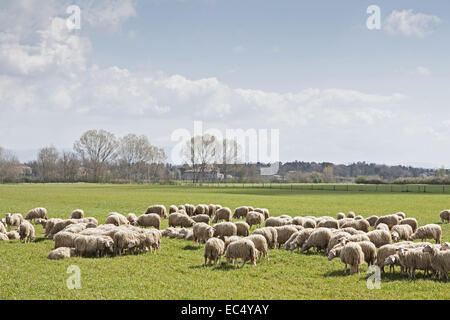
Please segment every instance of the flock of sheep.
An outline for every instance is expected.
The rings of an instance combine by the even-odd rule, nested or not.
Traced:
[[[235,209],[233,214],[230,208],[219,205],[197,205],[186,204],[178,206],[170,205],[168,212],[164,205],[154,205],[149,207],[144,214],[139,217],[132,213],[125,216],[119,213],[113,212],[108,215],[104,224],[99,225],[97,219],[90,217],[84,217],[84,211],[80,209],[73,211],[69,219],[48,218],[47,209],[38,207],[29,212],[24,219],[20,213],[8,214],[0,221],[0,240],[8,241],[15,239],[26,242],[34,240],[36,234],[33,224],[44,227],[44,236],[55,241],[55,249],[48,254],[48,259],[61,259],[73,256],[94,257],[152,252],[160,250],[162,237],[190,240],[199,245],[204,242],[204,252],[205,266],[219,263],[224,255],[228,264],[234,263],[237,267],[238,259],[242,259],[242,267],[249,260],[253,266],[262,258],[269,259],[269,249],[282,248],[292,252],[296,249],[304,254],[311,249],[318,254],[322,250],[330,261],[338,256],[345,265],[345,274],[349,265],[350,273],[359,273],[360,264],[377,265],[384,272],[384,266],[390,266],[391,273],[396,265],[411,278],[415,278],[416,270],[423,270],[425,274],[447,280],[450,269],[450,243],[445,242],[441,245],[442,228],[436,224],[418,225],[416,218],[408,217],[403,212],[382,216],[373,216],[365,218],[352,212],[346,214],[339,212],[336,218],[330,217],[299,216],[293,217],[286,215],[271,217],[267,209],[242,206]],[[450,222],[450,210],[445,210],[440,213],[441,222]],[[169,227],[160,231],[161,219],[168,219]],[[424,240],[434,240],[435,244],[429,243]],[[257,226],[251,234],[252,226]],[[241,220],[232,223],[232,219]],[[18,228],[10,232],[12,227]]]

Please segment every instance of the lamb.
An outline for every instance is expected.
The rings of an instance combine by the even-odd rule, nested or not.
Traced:
[[[321,250],[326,250],[328,246],[328,244],[332,236],[332,232],[330,229],[326,228],[319,228],[314,231],[303,245],[301,249],[302,253],[309,250],[312,247],[315,252],[319,252]]]
[[[339,256],[341,260],[345,265],[345,267],[344,274],[348,273],[347,272],[347,265],[350,265],[350,273],[359,273],[359,267],[364,261],[364,254],[361,247],[358,243],[353,242],[349,242],[341,249],[332,249],[328,256],[328,260],[331,260],[338,255],[336,255],[336,251],[340,251]]]
[[[363,231],[365,232],[369,232],[370,228],[370,225],[368,221],[364,219],[360,219],[362,220],[355,220],[344,223],[341,227],[342,228],[351,227],[357,230]]]
[[[308,228],[307,229],[301,230],[297,232],[295,238],[289,241],[289,238],[288,240],[285,244],[285,248],[286,250],[290,250],[292,252],[293,250],[302,248],[303,244],[307,241],[310,236],[315,230],[316,229],[312,229]],[[294,235],[295,234],[291,235],[294,236]]]
[[[400,225],[402,225],[406,224],[411,226],[414,233],[415,232],[416,232],[418,228],[418,223],[416,219],[414,218],[406,218],[401,221],[400,220]]]
[[[401,267],[401,271],[402,273],[405,272],[404,266],[400,264],[400,259],[398,254],[394,254],[389,256],[384,260],[384,266],[389,266],[390,268],[390,273],[395,272],[395,266],[399,266]]]
[[[232,218],[232,213],[229,207],[222,207],[216,211],[214,217],[212,221],[214,223],[221,221],[219,220],[223,220],[229,222],[230,222]]]
[[[49,253],[48,258],[48,259],[53,260],[58,260],[66,258],[69,258],[76,255],[76,251],[75,248],[61,247],[56,249],[55,249]]]
[[[180,209],[185,210],[184,206],[181,208],[178,207],[174,205],[170,205],[169,210],[169,215],[173,213],[178,211],[178,209]]]
[[[260,226],[264,221],[264,215],[258,212],[252,211],[250,212],[248,212],[246,216],[246,222],[250,227],[250,228],[254,225]]]
[[[47,220],[48,218],[47,214],[47,209],[43,208],[37,208],[30,210],[25,217],[25,220],[30,220],[32,221],[39,218]]]
[[[81,209],[78,209],[74,210],[71,214],[71,219],[80,219],[84,218],[84,211]]]
[[[292,234],[296,233],[298,231],[297,228],[291,225],[285,225],[287,226],[274,227],[277,233],[277,240],[278,248],[279,248],[290,238]]]
[[[380,223],[380,224],[377,225],[379,226],[376,226],[375,230],[384,230],[389,232],[390,230],[388,225],[384,223]]]
[[[61,247],[65,247],[74,248],[75,246],[75,238],[79,236],[78,234],[69,232],[61,231],[56,234],[53,239],[55,243],[54,248],[56,249]]]
[[[205,241],[214,236],[215,229],[209,225],[205,223],[195,223],[193,226],[193,238],[194,242],[196,242],[200,243],[200,241]]]
[[[252,234],[252,235],[246,237],[245,239],[247,239],[251,240],[254,244],[259,253],[259,258],[260,260],[262,256],[267,260],[269,260],[268,253],[268,246],[266,238],[264,236],[256,234]]]
[[[442,242],[441,241],[442,230],[440,226],[435,224],[428,224],[418,228],[415,233],[410,236],[408,240],[412,241],[418,239],[422,239],[423,242],[426,239],[434,239],[438,245]]]
[[[204,253],[205,262],[204,263],[205,267],[208,259],[209,261],[208,265],[212,265],[211,264],[213,260],[215,266],[219,261],[219,264],[222,256],[225,252],[225,246],[224,242],[220,239],[216,238],[211,238],[206,241]]]
[[[179,226],[184,227],[192,227],[196,222],[190,217],[182,213],[176,212],[169,215],[169,227],[175,227]]]
[[[429,253],[431,256],[431,266],[438,274],[440,280],[444,278],[448,281],[448,273],[450,270],[450,250],[440,250],[434,246],[430,245],[427,245],[422,249],[424,253]]]
[[[199,214],[201,215],[196,215],[192,217],[192,220],[196,222],[203,222],[209,224],[210,220],[210,216],[207,214]]]
[[[246,262],[250,260],[253,266],[255,266],[257,257],[257,251],[254,244],[251,240],[247,239],[243,239],[238,241],[233,242],[227,247],[225,255],[226,256],[227,264],[230,264],[233,260],[237,267],[237,259],[241,258],[243,262],[241,268],[245,265]]]
[[[375,231],[368,232],[367,235],[372,243],[374,243],[377,248],[379,248],[384,245],[389,244],[392,242],[391,235],[388,231],[382,230],[373,230]]]
[[[386,260],[388,257],[396,254],[400,244],[398,243],[396,244],[390,244],[384,245],[380,247],[377,253],[377,257],[376,264],[381,270],[384,274],[384,268],[386,264]]]
[[[349,211],[347,215],[348,218],[353,218],[354,220],[355,217],[355,213],[351,211]]]
[[[334,234],[333,234],[329,242],[325,253],[328,254],[336,245],[340,243],[342,239],[346,239],[350,237],[351,236],[349,233],[345,232],[339,232]]]
[[[20,240],[20,236],[18,232],[16,231],[9,231],[11,232],[7,232],[6,234],[9,240]]]
[[[440,217],[442,222],[445,223],[445,222],[450,223],[450,210],[442,210],[444,211],[440,212]]]
[[[317,227],[320,228],[320,227],[329,228],[339,229],[339,225],[338,220],[334,219],[331,219],[327,220],[322,220],[322,221],[318,223]]]
[[[370,216],[370,217],[366,219],[369,223],[371,227],[374,227],[379,217],[375,215],[374,215]]]
[[[395,214],[390,214],[392,215],[387,215],[379,217],[375,225],[375,228],[378,224],[383,223],[384,223],[388,225],[389,229],[390,229],[395,225],[399,224],[400,220],[400,218],[399,216]]]
[[[233,218],[237,219],[242,218],[246,218],[247,215],[249,211],[249,208],[246,206],[242,206],[237,208],[236,208],[233,215]]]
[[[254,234],[259,234],[265,237],[267,241],[268,245],[269,248],[273,249],[276,247],[278,240],[278,234],[277,230],[273,227],[263,227],[265,228],[260,228],[255,230],[253,233]]]
[[[105,224],[112,224],[116,226],[125,225],[129,224],[129,223],[128,219],[124,216],[122,214],[113,212],[114,213],[110,213],[106,219]]]
[[[344,219],[346,217],[345,214],[345,213],[340,212],[337,214],[337,218],[335,219],[339,220]]]
[[[34,240],[35,238],[35,230],[32,224],[26,220],[25,220],[19,225],[18,232],[20,236],[20,240],[25,242]]]
[[[8,231],[11,226],[19,227],[20,225],[24,220],[23,216],[19,213],[17,213],[13,214],[7,213],[5,219],[6,224],[8,228]]]
[[[127,218],[128,222],[129,220],[130,225],[136,226],[138,223],[138,217],[133,213],[129,213],[126,218]]]
[[[96,258],[103,256],[107,253],[112,253],[114,250],[114,240],[107,236],[94,236],[78,235],[74,241],[75,250],[76,254],[85,257],[95,256]]]
[[[163,205],[151,205],[153,206],[149,206],[146,211],[145,214],[155,213],[159,215],[161,219],[162,218],[165,219],[168,217],[166,207]]]
[[[239,222],[235,222],[235,224],[237,228],[237,235],[245,237],[249,235],[250,231],[250,227],[246,222],[240,221]]]
[[[227,237],[237,235],[237,228],[235,224],[231,222],[221,222],[223,223],[218,223],[214,225],[214,229],[215,229],[214,233],[214,237],[217,237],[223,240],[226,235]]]
[[[394,214],[400,217],[400,220],[402,220],[406,218],[406,214],[403,212],[398,212]]]
[[[413,233],[412,227],[410,225],[406,224],[400,224],[392,227],[391,233],[392,239],[393,241],[397,242],[401,240],[408,240],[409,238]]]
[[[415,269],[424,270],[426,274],[432,269],[431,258],[431,254],[428,252],[424,252],[422,248],[408,249],[402,248],[398,248],[397,251],[399,257],[399,261],[401,265],[405,267],[408,272],[410,279],[416,279]]]

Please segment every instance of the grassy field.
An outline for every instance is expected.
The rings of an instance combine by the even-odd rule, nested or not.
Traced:
[[[343,264],[337,259],[330,262],[323,255],[289,253],[283,250],[270,250],[270,261],[262,261],[255,267],[247,265],[242,269],[224,266],[203,268],[203,248],[194,247],[189,241],[163,238],[161,253],[98,259],[74,258],[58,261],[51,261],[46,258],[53,247],[53,241],[44,239],[41,225],[36,227],[38,241],[28,244],[16,242],[0,242],[0,299],[295,299],[450,299],[450,282],[442,282],[423,277],[421,272],[415,282],[398,273],[383,275],[380,289],[369,290],[366,285],[366,264],[359,275],[343,276]],[[450,197],[444,194],[348,192],[237,188],[193,188],[176,186],[55,184],[42,185],[0,185],[0,208],[1,218],[7,212],[20,212],[24,214],[31,208],[43,206],[48,209],[50,217],[69,217],[72,210],[79,208],[84,209],[87,216],[93,216],[103,223],[109,211],[142,214],[149,205],[156,204],[216,203],[233,208],[243,205],[268,208],[273,216],[284,214],[295,215],[335,216],[338,211],[346,212],[351,210],[364,216],[375,214],[379,215],[403,211],[409,216],[416,217],[420,224],[437,223],[443,227],[443,241],[450,241],[450,224],[442,225],[439,218],[439,211],[450,207]],[[67,269],[71,265],[77,265],[81,270],[81,289],[70,290],[66,287]],[[163,220],[162,228],[167,227],[167,220]]]

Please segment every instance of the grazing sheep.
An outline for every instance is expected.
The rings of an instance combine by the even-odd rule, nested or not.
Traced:
[[[80,219],[84,218],[84,211],[81,209],[78,209],[74,210],[71,214],[71,219]]]
[[[105,224],[112,224],[116,226],[125,225],[129,224],[129,223],[128,219],[124,216],[122,214],[113,212],[114,213],[110,213],[106,219]]]
[[[53,260],[58,260],[66,258],[69,258],[76,255],[76,251],[75,248],[64,247],[60,247],[60,248],[55,249],[49,253],[48,258],[48,259]]]
[[[208,214],[209,212],[209,208],[208,206],[203,204],[200,204],[195,207],[193,215]]]
[[[423,241],[426,239],[434,239],[438,245],[442,242],[441,241],[442,230],[440,226],[435,224],[428,224],[418,228],[415,233],[411,235],[408,240],[413,241],[417,239],[421,239]]]
[[[327,228],[339,229],[339,225],[338,220],[334,219],[330,219],[326,220],[322,220],[322,221],[318,223],[317,227],[320,228],[320,227]]]
[[[351,211],[349,211],[347,215],[347,218],[353,218],[354,220],[355,216],[355,213]]]
[[[208,206],[208,210],[207,214],[210,218],[211,217],[215,215],[215,212],[220,208],[217,205],[213,204],[209,204]]]
[[[398,254],[394,254],[389,256],[384,260],[384,262],[383,266],[389,266],[390,271],[391,273],[395,272],[395,266],[399,266],[401,269],[401,273],[405,272],[405,270],[404,266],[400,264],[400,259]]]
[[[196,223],[192,218],[182,213],[176,212],[169,215],[168,223],[169,227],[175,227],[180,226],[184,228],[191,227]]]
[[[350,227],[345,227],[347,228],[342,228],[338,231],[346,232],[350,234],[350,235],[361,234],[365,234],[365,232],[358,230],[354,229],[356,228]]]
[[[103,256],[107,253],[112,253],[114,249],[115,242],[110,237],[106,236],[94,236],[78,235],[74,241],[75,250],[76,254],[85,257],[91,257],[93,256],[98,258]],[[116,235],[121,232],[123,231],[119,231]]]
[[[24,220],[23,216],[19,213],[12,214],[8,213],[7,212],[5,219],[6,224],[9,230],[11,226],[19,227],[20,225]]]
[[[372,243],[374,243],[377,248],[379,248],[384,245],[389,244],[392,242],[391,236],[390,232],[383,230],[373,230],[375,231],[368,232],[367,235]]]
[[[48,220],[47,221],[45,226],[45,230],[44,235],[45,237],[49,237],[51,233],[51,231],[56,223],[63,221],[63,219],[56,218],[52,218]]]
[[[217,237],[223,240],[225,236],[228,237],[237,235],[237,228],[235,224],[231,222],[220,222],[222,223],[218,223],[213,226],[215,230],[214,233],[214,237]]]
[[[414,218],[406,218],[401,221],[400,220],[400,225],[402,225],[406,224],[411,226],[414,233],[415,232],[416,232],[418,228],[418,223],[416,219]]]
[[[403,212],[398,212],[394,214],[400,217],[400,220],[402,220],[406,218],[406,214]]]
[[[264,221],[264,215],[258,212],[252,211],[246,215],[246,222],[250,227],[250,228],[254,225],[260,226]]]
[[[67,226],[55,235],[53,238],[55,238],[56,235],[61,232],[79,233],[88,228],[88,224],[84,223],[80,223],[76,224],[71,224]]]
[[[233,215],[233,218],[238,219],[242,218],[246,218],[247,215],[249,211],[249,207],[245,206],[241,206],[241,207],[236,208]]]
[[[346,213],[339,212],[337,215],[336,219],[339,220],[344,219],[346,217],[345,214]]]
[[[370,241],[370,238],[366,235],[368,234],[363,233],[361,234],[356,234],[352,235],[346,239],[349,240],[351,242],[357,242],[366,241]]]
[[[244,266],[247,261],[251,261],[252,265],[255,266],[257,257],[257,251],[254,244],[251,240],[247,239],[241,239],[243,240],[236,241],[229,244],[226,250],[225,257],[226,255],[227,264],[229,264],[233,261],[236,267],[237,265],[237,259],[241,258],[243,262],[241,268]]]
[[[301,249],[302,253],[307,251],[311,248],[313,248],[313,252],[314,251],[318,253],[321,250],[326,250],[328,246],[328,244],[332,236],[333,235],[331,230],[327,228],[319,228],[314,231],[303,245]]]
[[[288,238],[288,240],[285,244],[289,242],[289,247],[285,246],[285,250],[290,250],[291,252],[296,249],[301,249],[303,245],[308,239],[310,236],[315,230],[315,229],[308,228],[299,231],[296,233],[296,237],[292,240],[290,242]]]
[[[187,212],[186,207],[185,205],[179,205],[178,208],[177,212],[178,211],[183,210],[183,211]]]
[[[186,204],[184,205],[186,213],[190,216],[192,216],[194,214],[195,206],[191,204]]]
[[[359,266],[364,263],[364,254],[361,247],[359,243],[353,242],[347,242],[344,247],[340,248],[332,249],[328,256],[328,260],[331,260],[336,257],[338,252],[340,252],[339,255],[341,262],[345,264],[345,268],[344,273],[345,275],[347,272],[347,265],[350,265],[350,273],[359,273]]]
[[[154,213],[150,213],[152,214],[145,214],[138,217],[137,224],[138,226],[147,227],[153,227],[159,230],[160,229],[161,219],[159,215]],[[168,226],[174,226],[172,225],[168,224],[170,225]]]
[[[375,215],[374,215],[370,216],[370,217],[366,219],[369,223],[371,227],[374,227],[379,217]]]
[[[392,215],[387,215],[379,217],[375,225],[375,227],[379,225],[381,223],[385,223],[389,228],[390,229],[395,225],[399,224],[400,221],[400,217],[399,216],[395,214],[390,214]]]
[[[253,234],[259,234],[265,237],[267,241],[269,248],[273,249],[276,247],[278,240],[278,233],[275,227],[263,227],[265,228],[261,228],[254,230]]]
[[[193,239],[193,231],[192,229],[188,229],[188,230],[184,238],[185,240],[192,241]]]
[[[155,253],[160,250],[161,247],[161,243],[162,235],[160,231],[155,229],[148,229],[150,230],[145,229],[144,232],[144,236],[143,243],[144,247],[152,253],[153,252]],[[188,230],[188,232],[185,234],[184,238],[186,238],[189,232],[193,230]]]
[[[303,226],[304,222],[304,218],[300,216],[296,216],[292,218],[292,224],[295,225]]]
[[[192,217],[192,220],[196,222],[203,222],[209,224],[210,220],[210,216],[207,214],[199,214],[201,215],[196,215]]]
[[[135,213],[128,213],[127,217],[126,217],[131,226],[137,226],[138,220],[138,218]]]
[[[211,238],[207,240],[205,244],[204,255],[205,260],[204,264],[206,267],[207,261],[208,259],[209,261],[208,265],[210,265],[214,260],[214,265],[216,265],[218,261],[220,264],[220,261],[222,256],[225,252],[225,246],[224,242],[220,239],[216,238]]]
[[[316,228],[316,221],[313,219],[309,218],[305,218],[303,223],[303,227],[306,228],[314,228],[312,229]]]
[[[193,226],[193,241],[199,243],[201,242],[199,241],[206,241],[210,238],[214,236],[215,229],[209,225],[205,223],[195,223]]]
[[[381,223],[377,225],[375,229],[376,230],[384,230],[389,232],[390,230],[388,225],[384,223]]]
[[[226,237],[224,238],[225,248],[226,249],[230,243],[241,240],[242,238],[238,236],[232,236],[230,237]]]
[[[338,232],[334,234],[333,234],[329,242],[325,253],[328,254],[330,251],[332,249],[338,244],[340,243],[342,239],[347,239],[351,236],[349,233],[345,232]]]
[[[7,232],[6,234],[9,240],[20,240],[20,236],[18,232],[16,231],[9,231],[11,232]]]
[[[362,242],[357,242],[361,247],[362,250],[364,254],[364,259],[366,263],[370,266],[375,264],[377,256],[376,247],[372,242],[368,241],[360,241]]]
[[[245,239],[247,239],[251,240],[254,244],[259,253],[259,258],[260,260],[262,256],[267,260],[269,260],[268,253],[268,246],[266,238],[264,236],[256,234],[252,234],[252,235],[246,237]]]
[[[53,239],[55,243],[54,248],[56,249],[61,247],[65,247],[74,248],[75,246],[75,240],[77,236],[78,238],[78,234],[64,231],[61,231],[56,234]]]
[[[25,242],[34,240],[35,236],[35,230],[32,224],[26,220],[25,220],[19,225],[18,232],[20,236],[20,240]]]
[[[179,211],[177,210],[180,208],[175,205],[170,205],[169,210],[169,215],[173,213]],[[181,208],[179,209],[185,210],[184,206]]]
[[[277,233],[277,240],[278,248],[282,248],[280,247],[290,238],[292,234],[297,232],[298,231],[297,228],[291,225],[285,225],[287,226],[274,227]]]
[[[351,228],[365,232],[369,232],[370,228],[370,225],[368,221],[364,219],[360,219],[362,220],[355,220],[344,223],[341,227],[342,228],[353,227]]]
[[[444,224],[444,222],[450,223],[450,210],[442,210],[444,211],[440,212],[440,216],[441,220]]]
[[[399,224],[392,227],[391,232],[391,236],[393,241],[397,242],[401,240],[408,240],[409,238],[413,233],[412,227],[410,225],[406,224],[402,225],[403,224]]]
[[[270,213],[268,209],[266,208],[262,208],[265,220],[266,220],[270,217]]]
[[[381,246],[378,250],[377,255],[377,259],[375,264],[380,268],[382,273],[384,273],[384,268],[387,264],[386,263],[386,259],[391,256],[396,254],[397,253],[397,249],[401,247],[400,243],[396,243],[398,244],[389,244]]]
[[[424,270],[427,275],[432,268],[431,259],[431,254],[428,252],[424,252],[422,248],[404,249],[406,248],[398,248],[397,251],[399,257],[399,261],[400,265],[404,266],[408,273],[411,279],[416,279],[415,270]]]
[[[232,218],[232,212],[230,208],[226,207],[222,207],[216,211],[214,217],[212,221],[214,223],[218,222],[221,220],[223,220],[227,222],[230,222]]]
[[[282,226],[290,224],[290,220],[278,217],[269,217],[265,222],[265,227],[275,227]]]
[[[168,217],[166,207],[163,205],[153,205],[148,207],[145,213],[146,214],[154,213],[159,215],[161,219],[162,218],[165,219]]]
[[[444,242],[441,246],[440,250],[450,250],[450,243],[448,242]]]
[[[30,220],[32,221],[36,219],[43,219],[47,220],[48,219],[47,214],[47,209],[45,208],[37,208],[30,210],[27,214],[24,220]]]
[[[240,221],[239,222],[235,222],[235,224],[237,228],[237,235],[245,237],[249,235],[250,231],[250,227],[246,222]]]
[[[448,281],[448,273],[450,270],[450,250],[440,250],[434,246],[430,245],[427,245],[422,249],[424,253],[429,253],[431,256],[431,266],[437,273],[440,279],[444,278]]]

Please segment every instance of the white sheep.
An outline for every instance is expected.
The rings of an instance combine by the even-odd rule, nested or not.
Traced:
[[[138,226],[147,227],[153,227],[159,230],[160,229],[161,219],[159,215],[154,213],[149,213],[151,214],[145,214],[138,217],[137,224]]]
[[[341,212],[340,211],[337,215],[337,220],[340,220],[345,218],[346,217],[345,213]]]
[[[277,233],[277,240],[278,248],[282,248],[280,247],[290,238],[292,234],[296,233],[298,231],[296,227],[292,225],[284,225],[286,226],[274,227]]]
[[[8,213],[7,213],[5,217],[5,221],[8,228],[8,231],[12,226],[19,227],[20,225],[24,220],[23,216],[19,213],[12,214]]]
[[[9,236],[8,238],[7,234],[3,233],[0,233],[0,241],[9,241]]]
[[[107,236],[93,236],[79,235],[74,239],[74,244],[76,251],[77,255],[85,257],[92,257],[90,256],[100,257],[107,253],[112,253],[114,250],[114,240]]]
[[[240,221],[239,222],[235,222],[235,224],[237,228],[237,235],[240,236],[244,236],[244,237],[249,235],[250,231],[250,227],[246,222]]]
[[[288,240],[285,244],[285,248],[286,250],[290,250],[291,252],[296,249],[301,249],[303,245],[308,239],[310,236],[315,230],[316,229],[306,228],[295,233],[295,237],[294,239],[288,239]],[[293,235],[290,237],[294,236],[294,233]]]
[[[426,275],[432,269],[431,260],[431,254],[428,252],[424,252],[422,248],[404,249],[406,248],[398,248],[397,251],[401,265],[405,267],[408,272],[410,279],[416,279],[415,270],[419,269],[420,270],[424,270]]]
[[[25,220],[19,225],[18,232],[20,236],[20,240],[25,242],[34,240],[35,238],[35,230],[32,224],[26,220]]]
[[[347,266],[350,265],[350,273],[359,273],[359,266],[364,263],[364,254],[361,247],[359,243],[353,242],[349,242],[341,249],[336,249],[341,251],[339,255],[341,262],[345,264],[345,268],[344,273],[345,275],[347,272]],[[333,248],[329,254],[328,259],[331,260],[337,256]]]
[[[418,223],[416,219],[414,218],[406,218],[400,221],[400,225],[404,225],[405,224],[410,225],[414,233],[415,232],[416,232],[418,228]]]
[[[370,228],[370,225],[368,221],[364,219],[359,219],[361,220],[357,220],[349,221],[340,226],[343,228],[351,227],[357,230],[359,230],[365,232],[369,232]]]
[[[171,214],[170,213],[168,221],[169,227],[175,227],[179,226],[184,227],[192,227],[196,222],[190,217],[189,216],[179,212],[176,212]]]
[[[209,225],[205,223],[195,223],[193,226],[193,241],[199,243],[201,242],[199,241],[205,241],[205,242],[210,238],[214,236],[215,229]]]
[[[149,206],[146,211],[145,214],[155,213],[159,215],[160,217],[165,219],[168,217],[166,207],[163,205],[151,205],[153,206]]]
[[[442,230],[440,226],[435,224],[428,224],[418,228],[415,233],[411,235],[408,240],[413,241],[417,239],[421,239],[423,241],[426,239],[434,239],[438,245],[442,242],[441,241]]]
[[[9,240],[20,240],[20,234],[16,231],[9,231],[11,232],[7,232],[6,234]]]
[[[213,219],[212,222],[215,223],[220,221],[223,220],[227,222],[230,222],[232,218],[232,212],[230,208],[226,207],[222,207],[216,211]]]
[[[220,222],[222,223],[218,223],[213,226],[215,230],[214,233],[214,237],[217,237],[223,240],[226,235],[227,237],[237,235],[237,228],[235,224],[231,222]]]
[[[430,245],[426,245],[423,249],[423,252],[431,254],[431,265],[434,270],[438,273],[439,279],[444,279],[448,280],[448,273],[450,270],[450,250],[440,250],[434,246]]]
[[[109,214],[105,221],[105,224],[112,224],[116,226],[124,225],[129,224],[129,222],[127,218],[121,214],[119,213],[113,212]]]
[[[260,226],[264,221],[264,216],[262,213],[254,211],[251,211],[247,213],[246,218],[246,223],[251,227],[254,225]]]
[[[366,219],[369,223],[371,227],[374,227],[379,217],[375,215],[374,215],[370,216],[370,217]]]
[[[216,238],[211,238],[207,240],[205,244],[204,255],[205,260],[204,264],[206,267],[207,261],[208,259],[209,261],[209,266],[214,260],[214,265],[216,265],[219,261],[219,264],[222,256],[225,252],[225,246],[224,242],[220,239]]]
[[[126,217],[130,224],[131,225],[136,226],[137,224],[138,217],[137,217],[135,213],[128,213]]]
[[[377,225],[375,229],[376,230],[384,230],[389,232],[390,230],[388,225],[384,223],[381,223]]]
[[[268,251],[268,246],[266,238],[264,236],[257,234],[253,234],[251,235],[246,237],[245,239],[247,239],[251,240],[254,244],[259,253],[259,258],[260,260],[262,256],[267,260],[269,260]]]
[[[392,242],[391,236],[390,232],[383,230],[373,230],[375,231],[368,232],[367,235],[371,242],[378,248],[379,248],[384,245],[389,244]]]
[[[56,234],[53,238],[53,239],[55,243],[54,248],[56,249],[61,247],[65,247],[74,248],[75,246],[75,240],[77,236],[78,238],[78,234],[69,232],[61,231]]]
[[[32,221],[39,218],[47,220],[48,218],[47,214],[48,216],[47,209],[45,208],[34,208],[28,212],[25,218],[26,220],[30,220]]]
[[[64,247],[60,247],[56,249],[55,249],[49,253],[48,258],[49,259],[54,260],[58,260],[66,258],[69,258],[76,255],[76,249],[74,248]]]
[[[318,252],[321,250],[326,250],[328,246],[328,244],[333,234],[331,230],[327,228],[319,228],[314,231],[303,245],[301,249],[302,253],[309,250],[311,248],[313,248],[313,251]]]
[[[375,225],[375,228],[378,224],[383,223],[384,223],[388,225],[389,229],[390,229],[395,225],[399,224],[400,222],[400,218],[399,216],[395,214],[390,214],[392,215],[387,215],[379,217]]]
[[[408,240],[409,238],[413,233],[412,227],[410,225],[406,224],[400,224],[392,227],[391,232],[391,236],[393,241],[397,242],[401,240]]]
[[[259,234],[265,237],[267,241],[268,245],[269,248],[273,249],[276,247],[278,240],[278,234],[277,230],[273,227],[263,227],[265,228],[261,228],[254,230],[255,231],[251,234]]]
[[[195,222],[203,222],[209,224],[210,220],[210,216],[207,214],[198,214],[200,215],[196,215],[192,217],[192,220]]]
[[[450,223],[450,210],[442,210],[444,211],[440,212],[440,216],[441,220],[444,224],[444,222]]]
[[[242,218],[246,218],[247,215],[249,211],[249,207],[245,206],[241,206],[241,207],[236,208],[233,215],[233,218],[238,219]]]
[[[84,218],[84,211],[81,209],[78,209],[74,210],[71,214],[71,219],[80,219]]]
[[[182,209],[185,210],[184,206],[180,208],[175,205],[170,205],[169,210],[169,216],[172,212],[173,213],[178,211],[178,209]]]
[[[237,266],[237,259],[242,259],[242,264],[241,269],[247,261],[251,261],[252,265],[255,266],[257,257],[257,251],[254,244],[251,240],[247,239],[241,239],[243,240],[236,241],[229,244],[227,248],[225,253],[227,264],[229,264],[234,261],[235,266]]]

